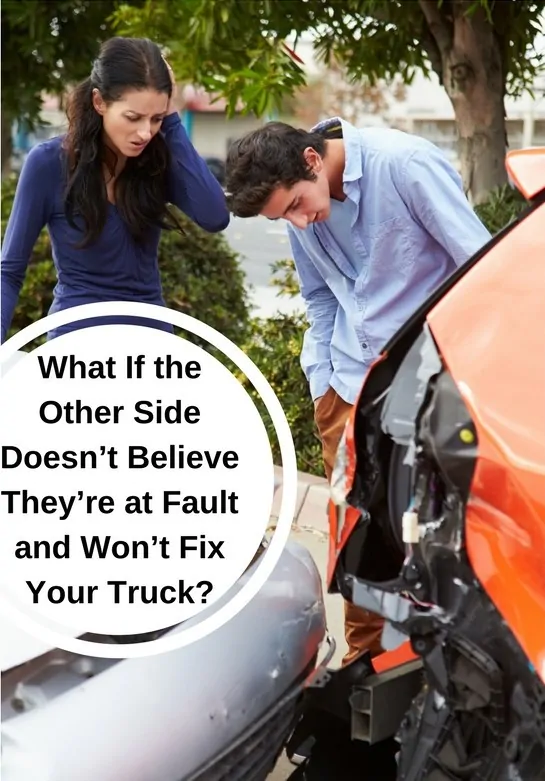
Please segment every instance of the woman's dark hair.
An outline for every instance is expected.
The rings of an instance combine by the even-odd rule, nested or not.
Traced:
[[[150,40],[115,37],[103,43],[90,76],[76,87],[70,96],[67,112],[69,126],[65,142],[67,169],[67,185],[65,195],[65,211],[69,223],[75,228],[75,216],[81,217],[85,225],[85,235],[78,247],[85,247],[97,240],[107,219],[108,199],[103,173],[103,163],[115,172],[116,156],[102,141],[102,118],[93,106],[93,89],[98,89],[104,101],[110,103],[120,99],[128,89],[153,89],[170,97],[172,92],[172,84],[167,65],[158,46]],[[145,243],[150,228],[157,225],[166,228],[180,227],[167,207],[167,172],[170,158],[169,151],[161,134],[157,133],[138,157],[128,159],[116,182],[116,206],[136,242]]]
[[[323,134],[316,132],[308,132],[282,122],[270,122],[258,129],[250,132],[230,146],[226,163],[226,177],[227,203],[232,213],[243,218],[256,216],[260,213],[275,190],[279,187],[290,188],[298,182],[303,180],[314,181],[316,176],[306,162],[303,151],[309,146],[323,157],[326,151],[326,140]]]

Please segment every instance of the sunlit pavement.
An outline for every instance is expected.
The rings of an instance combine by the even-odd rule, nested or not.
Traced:
[[[274,262],[291,258],[292,255],[286,229],[286,222],[272,222],[262,217],[244,219],[233,217],[230,224],[224,233],[225,237],[234,251],[240,255],[240,260],[248,285],[252,288],[251,298],[255,308],[254,315],[268,317],[278,311],[288,313],[304,309],[301,297],[291,299],[284,296],[278,297],[276,288],[270,285],[272,275],[271,266]]]

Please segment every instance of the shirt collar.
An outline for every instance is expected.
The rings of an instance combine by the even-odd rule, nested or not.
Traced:
[[[341,127],[345,148],[345,164],[343,176],[343,183],[353,182],[361,178],[362,174],[362,165],[361,142],[360,136],[356,127],[340,117],[335,116],[321,121],[311,128],[311,132],[322,132],[327,138],[327,131]]]

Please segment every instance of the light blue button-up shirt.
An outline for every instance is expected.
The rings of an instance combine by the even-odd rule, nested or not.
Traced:
[[[436,146],[424,139],[392,129],[376,128],[359,129],[337,117],[325,122],[341,123],[345,148],[344,188],[345,202],[332,201],[332,212],[326,221],[312,224],[302,231],[289,224],[288,232],[309,326],[305,334],[301,362],[313,399],[323,396],[330,385],[348,403],[355,403],[367,371],[386,343],[441,283],[490,239],[490,235],[472,209],[464,193],[461,178]]]

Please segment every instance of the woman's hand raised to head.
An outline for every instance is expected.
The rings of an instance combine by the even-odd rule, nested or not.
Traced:
[[[175,76],[172,68],[166,59],[163,57],[168,69],[172,85],[172,94],[168,105],[167,114],[168,115],[181,112],[184,107],[184,102],[180,91],[176,82]]]

